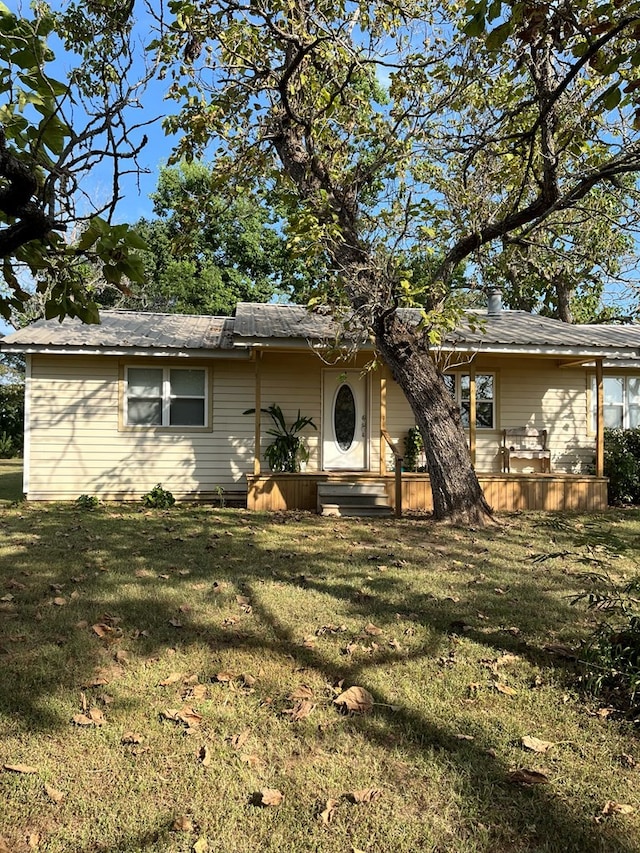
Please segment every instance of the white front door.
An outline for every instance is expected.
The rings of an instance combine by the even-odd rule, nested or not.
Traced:
[[[367,416],[367,377],[357,370],[324,370],[323,418],[323,470],[366,470],[367,462],[368,429]]]

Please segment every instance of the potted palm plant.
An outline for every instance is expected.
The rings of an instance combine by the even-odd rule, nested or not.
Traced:
[[[277,404],[273,404],[267,408],[262,408],[260,411],[270,416],[273,422],[273,427],[266,430],[267,434],[273,437],[273,441],[265,448],[264,456],[272,471],[288,473],[299,473],[303,465],[307,464],[309,457],[309,451],[299,433],[307,426],[317,429],[316,425],[310,417],[302,416],[299,409],[297,418],[292,424],[288,425],[281,409]],[[243,414],[250,414],[255,413],[255,408],[246,410]]]

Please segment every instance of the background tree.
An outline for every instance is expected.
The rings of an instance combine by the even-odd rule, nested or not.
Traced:
[[[173,76],[171,91],[181,112],[167,121],[167,129],[184,131],[176,156],[190,156],[213,148],[217,168],[232,192],[262,176],[288,211],[290,237],[311,258],[319,251],[330,257],[334,286],[369,333],[412,407],[424,441],[437,517],[480,522],[490,513],[473,471],[459,417],[432,355],[441,328],[456,316],[447,299],[451,279],[462,261],[478,261],[483,247],[520,236],[587,198],[597,186],[606,186],[640,169],[640,147],[634,112],[639,87],[639,3],[542,2],[469,2],[464,16],[457,4],[427,0],[334,3],[281,0],[170,2],[155,48],[165,73]],[[427,280],[412,284],[406,261],[427,244],[443,258]],[[428,302],[420,328],[407,326],[396,308]]]
[[[544,314],[569,323],[592,323],[630,320],[634,312],[629,296],[633,291],[637,270],[636,244],[638,216],[634,188],[620,186],[605,190],[597,188],[575,208],[551,216],[529,232],[506,238],[501,246],[490,247],[482,253],[481,268],[484,281],[501,287],[505,303],[511,308]],[[627,291],[626,304],[617,303],[604,293],[617,285]]]
[[[141,220],[135,224],[135,231],[146,241],[147,249],[143,252],[144,282],[130,285],[130,293],[123,295],[112,288],[99,294],[97,298],[102,305],[116,304],[120,307],[176,313],[231,315],[238,301],[266,302],[277,296],[295,299],[309,292],[315,275],[323,275],[317,264],[315,270],[292,253],[282,232],[275,210],[255,193],[242,193],[228,200],[220,196],[215,177],[209,167],[197,162],[183,163],[176,167],[161,169],[156,192],[152,196],[156,218]]]
[[[3,282],[0,288],[0,314],[7,319],[30,299],[28,283],[35,280],[37,290],[46,295],[46,316],[79,316],[86,321],[97,321],[97,311],[83,287],[82,265],[88,260],[99,264],[105,278],[117,286],[124,276],[139,281],[143,269],[135,252],[145,244],[125,224],[111,225],[123,175],[138,168],[137,157],[146,140],[141,131],[143,124],[128,119],[146,79],[137,75],[129,45],[128,15],[133,3],[118,0],[108,3],[91,3],[92,15],[83,15],[71,8],[61,15],[54,15],[45,3],[36,4],[33,18],[16,15],[0,2],[0,255]],[[83,191],[83,178],[107,159],[111,165],[111,188],[103,204]],[[54,78],[48,70],[55,58],[47,42],[54,32],[62,39],[69,60],[72,51],[77,63],[64,83]],[[65,238],[65,233],[80,227],[81,235],[76,242]]]

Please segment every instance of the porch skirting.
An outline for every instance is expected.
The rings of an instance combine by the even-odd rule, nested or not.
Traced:
[[[604,510],[607,506],[607,478],[583,475],[541,474],[477,474],[489,505],[496,511],[534,510],[591,512]],[[394,506],[395,494],[394,475],[377,476],[369,472],[340,474],[322,472],[316,473],[248,475],[247,508],[255,511],[298,510],[316,511],[318,483],[330,481],[354,483],[379,482],[384,481],[391,506]],[[431,491],[428,474],[402,473],[402,511],[432,511]]]

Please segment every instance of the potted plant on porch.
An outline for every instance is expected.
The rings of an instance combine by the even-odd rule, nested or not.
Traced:
[[[280,406],[273,404],[267,408],[262,408],[260,411],[270,416],[274,425],[271,429],[266,430],[267,434],[273,437],[273,441],[265,448],[264,456],[272,471],[286,473],[299,473],[303,465],[306,465],[309,458],[309,451],[299,433],[307,426],[317,429],[316,425],[310,417],[302,416],[299,409],[297,419],[288,427]],[[255,413],[255,408],[246,410],[243,414],[250,414]]]

